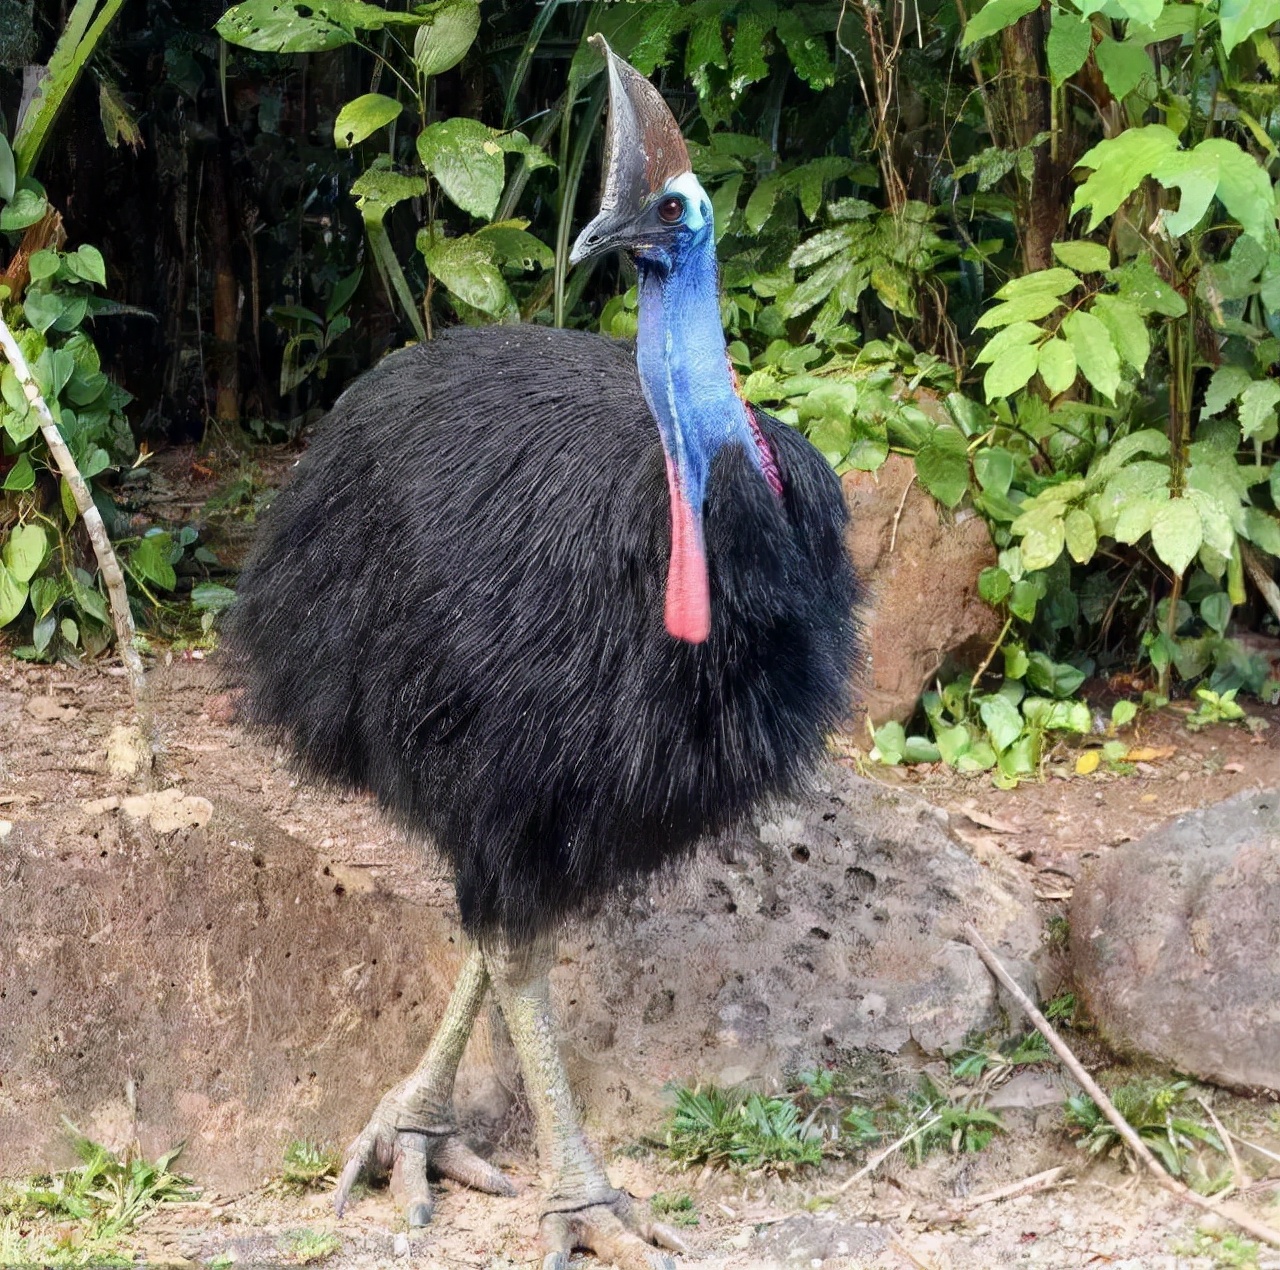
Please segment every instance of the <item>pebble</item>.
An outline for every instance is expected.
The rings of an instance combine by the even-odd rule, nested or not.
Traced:
[[[395,1235],[393,1246],[393,1254],[397,1257],[408,1257],[410,1250],[410,1243],[407,1233],[401,1232]]]

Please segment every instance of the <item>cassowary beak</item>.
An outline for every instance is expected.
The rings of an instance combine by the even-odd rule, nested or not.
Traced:
[[[630,246],[635,220],[649,202],[671,178],[692,171],[686,144],[676,121],[657,89],[632,66],[612,52],[603,36],[597,33],[588,41],[605,55],[609,79],[609,114],[606,138],[607,170],[599,214],[581,231],[569,255],[571,265],[619,247]]]

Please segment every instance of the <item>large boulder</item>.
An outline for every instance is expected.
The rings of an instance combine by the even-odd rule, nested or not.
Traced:
[[[859,701],[874,724],[894,719],[904,723],[915,710],[920,695],[944,666],[974,669],[986,655],[1000,630],[1000,616],[977,596],[977,578],[983,569],[996,563],[996,553],[985,522],[970,510],[947,512],[915,480],[914,463],[901,455],[891,455],[875,473],[849,472],[842,479],[851,518],[848,540],[850,553],[867,593],[863,614],[869,659],[864,682],[859,685]]]
[[[98,1139],[120,1143],[136,1135],[152,1153],[187,1139],[186,1165],[202,1179],[226,1187],[254,1179],[278,1165],[284,1143],[298,1136],[345,1142],[361,1126],[380,1094],[415,1064],[441,1011],[462,953],[446,874],[359,801],[296,787],[262,750],[229,730],[226,745],[191,752],[182,795],[129,803],[115,796],[44,806],[19,818],[4,844],[0,907],[6,952],[0,963],[0,1158],[7,1173],[35,1169],[57,1159],[61,1114]],[[573,1075],[597,1130],[614,1139],[657,1125],[664,1082],[706,1078],[768,1085],[794,1069],[861,1050],[944,1052],[1000,1019],[994,985],[960,935],[964,921],[973,920],[1026,976],[1040,932],[1027,888],[997,863],[981,866],[948,834],[944,813],[832,766],[805,801],[772,809],[740,833],[707,846],[697,861],[568,934],[554,980]],[[463,1070],[464,1113],[499,1117],[512,1064],[495,1026],[473,1041]],[[176,745],[184,732],[162,707],[160,726]],[[301,831],[318,820],[334,838]]]
[[[1070,917],[1073,972],[1084,1003],[1108,1041],[1120,1051],[1145,1053],[1176,1069],[1228,1087],[1280,1089],[1280,789],[1242,794],[1210,807],[1185,814],[1103,857],[1075,890]]]

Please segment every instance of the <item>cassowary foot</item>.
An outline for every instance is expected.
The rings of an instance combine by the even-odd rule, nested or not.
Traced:
[[[567,1270],[571,1254],[578,1249],[589,1251],[602,1261],[616,1265],[622,1270],[675,1270],[675,1261],[660,1249],[686,1254],[689,1249],[673,1229],[661,1223],[639,1220],[634,1200],[624,1193],[616,1192],[616,1198],[579,1209],[546,1212],[540,1222],[540,1238],[545,1254],[541,1270]]]

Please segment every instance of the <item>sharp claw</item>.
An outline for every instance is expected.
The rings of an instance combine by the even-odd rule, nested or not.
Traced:
[[[511,1181],[495,1167],[474,1153],[458,1137],[450,1137],[441,1144],[432,1161],[433,1167],[442,1175],[467,1186],[493,1195],[512,1196],[517,1194],[516,1188]]]
[[[431,1222],[432,1212],[431,1205],[425,1202],[419,1201],[407,1205],[406,1215],[408,1224],[411,1228],[419,1228],[427,1226]]]
[[[690,1251],[689,1247],[682,1237],[671,1227],[662,1223],[654,1222],[647,1228],[646,1237],[659,1247],[683,1255],[689,1255]],[[667,1264],[671,1264],[670,1259],[666,1258]]]
[[[349,1198],[350,1192],[363,1167],[363,1161],[360,1155],[352,1153],[347,1160],[340,1176],[335,1191],[334,1198],[335,1212],[338,1217],[342,1216]]]
[[[568,1270],[570,1258],[568,1252],[559,1251],[546,1254],[542,1263],[542,1270]]]

